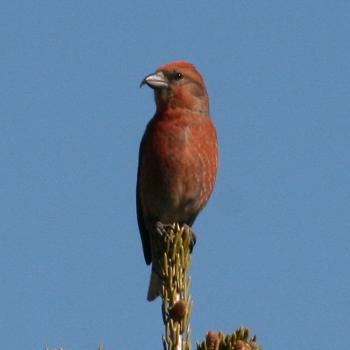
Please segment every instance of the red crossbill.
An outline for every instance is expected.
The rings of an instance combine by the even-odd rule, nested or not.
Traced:
[[[155,258],[152,253],[152,233],[155,229],[157,222],[165,224],[176,222],[181,225],[186,224],[191,226],[199,213],[207,202],[212,192],[216,178],[218,163],[218,148],[216,131],[210,116],[208,96],[205,84],[201,76],[192,64],[185,62],[175,62],[162,66],[154,73],[146,76],[141,85],[146,84],[154,90],[156,109],[155,115],[150,121],[147,126],[140,145],[137,181],[137,218],[142,241],[144,256],[147,264],[151,264]],[[147,299],[151,301],[159,295],[161,286],[160,277],[153,264],[150,284]]]

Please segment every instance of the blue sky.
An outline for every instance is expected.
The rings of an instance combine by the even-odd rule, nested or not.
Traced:
[[[66,350],[96,349],[100,342],[107,349],[161,348],[162,325],[159,302],[146,302],[149,269],[144,263],[136,219],[134,197],[139,142],[147,122],[154,112],[153,94],[149,88],[138,89],[141,79],[160,65],[178,59],[192,61],[204,77],[209,91],[212,114],[220,140],[220,170],[214,194],[194,226],[198,241],[193,255],[192,280],[194,305],[192,321],[193,341],[201,340],[210,328],[230,333],[240,325],[249,326],[265,349],[319,349],[326,344],[341,349],[350,327],[350,43],[350,3],[346,1],[230,1],[129,2],[5,1],[1,4],[0,38],[0,211],[0,349],[37,349],[62,347]]]

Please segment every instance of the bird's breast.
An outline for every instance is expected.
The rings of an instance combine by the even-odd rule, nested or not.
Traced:
[[[190,216],[202,209],[211,194],[215,180],[217,168],[217,150],[216,133],[210,119],[198,116],[194,118],[181,118],[170,121],[157,120],[149,126],[145,136],[145,156],[142,160],[143,170],[141,175],[142,191],[146,206],[157,213],[154,215],[163,216],[164,221],[183,221],[182,217]]]

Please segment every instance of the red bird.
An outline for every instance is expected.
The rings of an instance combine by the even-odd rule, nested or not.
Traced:
[[[154,90],[156,106],[156,113],[147,126],[140,145],[137,184],[137,216],[145,260],[148,265],[153,261],[151,232],[155,230],[157,222],[166,224],[175,222],[191,226],[199,213],[207,202],[212,192],[216,178],[218,162],[218,148],[216,132],[210,116],[207,90],[201,76],[192,64],[180,61],[161,66],[156,72],[145,77],[141,84],[146,84]],[[154,264],[153,265],[147,299],[154,300],[160,293],[161,281]]]

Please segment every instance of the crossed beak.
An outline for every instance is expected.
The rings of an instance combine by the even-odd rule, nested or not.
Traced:
[[[146,84],[153,89],[160,89],[168,87],[168,83],[166,78],[163,72],[159,71],[159,72],[154,73],[147,76],[143,79],[140,85],[141,88],[144,84]]]

